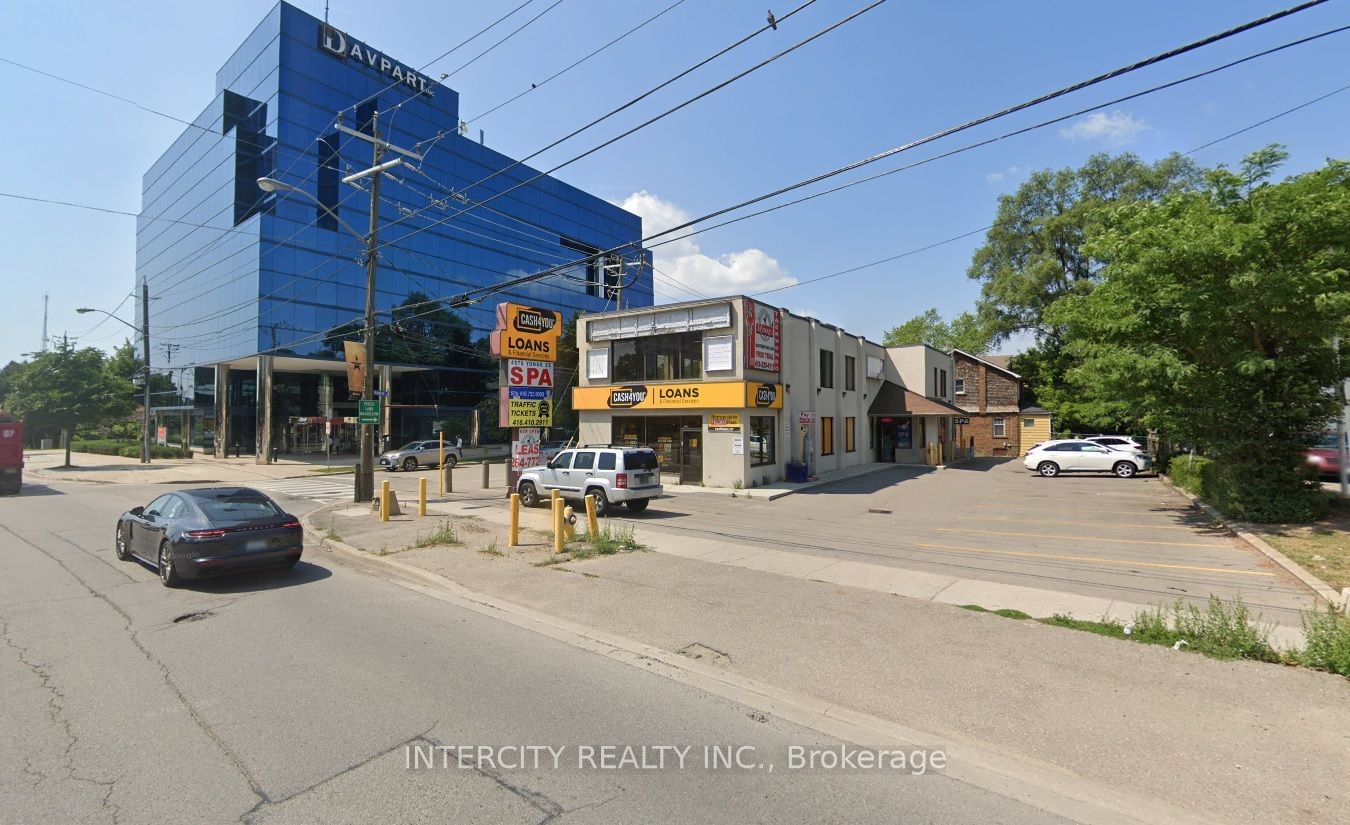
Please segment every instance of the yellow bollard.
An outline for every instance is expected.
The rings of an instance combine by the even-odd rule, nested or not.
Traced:
[[[574,509],[570,506],[565,506],[563,514],[563,530],[566,543],[574,541],[576,537],[575,524],[575,516]]]
[[[391,493],[390,488],[390,483],[387,479],[381,482],[380,505],[380,520],[387,523],[390,519],[390,497]]]
[[[555,554],[562,553],[564,548],[563,525],[563,502],[561,498],[555,496],[552,501],[552,516],[554,536],[554,550]]]
[[[419,479],[419,501],[418,512],[419,516],[426,516],[427,490],[427,482],[424,476]]]
[[[593,537],[598,535],[599,531],[595,499],[593,495],[587,495],[584,497],[589,535]]]
[[[445,493],[445,455],[444,432],[442,429],[439,434],[440,461],[437,468],[441,471],[438,475],[438,497],[443,497]]]
[[[561,498],[560,490],[555,488],[550,491],[550,496],[551,500],[557,500]]]
[[[519,526],[520,504],[520,497],[518,493],[512,493],[510,497],[510,516],[509,539],[509,546],[514,547],[519,546]]]

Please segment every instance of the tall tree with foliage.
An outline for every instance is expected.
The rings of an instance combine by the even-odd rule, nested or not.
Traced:
[[[951,322],[944,321],[936,308],[931,308],[884,333],[883,344],[888,347],[913,345],[926,343],[943,351],[959,349],[974,355],[983,355],[990,350],[990,334],[976,315],[966,311],[953,318]]]
[[[1068,428],[1120,426],[1126,412],[1082,397],[1065,383],[1065,375],[1077,362],[1065,352],[1064,326],[1047,318],[1047,309],[1066,296],[1087,294],[1099,279],[1105,262],[1085,248],[1084,239],[1120,203],[1152,202],[1173,193],[1190,191],[1200,184],[1203,175],[1191,160],[1174,154],[1150,165],[1131,153],[1118,155],[1096,154],[1080,168],[1035,171],[1013,194],[1000,197],[996,217],[983,245],[976,251],[967,275],[982,283],[976,312],[994,347],[1016,333],[1033,335],[1036,345],[1015,364],[1032,396]]]
[[[1218,505],[1232,516],[1257,521],[1303,520],[1316,516],[1326,504],[1316,484],[1301,474],[1302,450],[1327,428],[1338,410],[1332,388],[1347,376],[1347,364],[1332,345],[1334,337],[1350,338],[1350,162],[1330,161],[1321,169],[1274,184],[1269,180],[1287,153],[1273,146],[1250,155],[1237,171],[1213,170],[1199,191],[1174,194],[1157,203],[1134,203],[1108,214],[1087,245],[1087,253],[1108,263],[1098,287],[1055,304],[1047,318],[1068,332],[1068,351],[1082,361],[1068,377],[1085,392],[1139,409],[1145,424],[1162,429],[1215,455],[1215,477],[1205,485]]]
[[[65,466],[70,466],[70,439],[77,427],[102,424],[126,414],[132,409],[134,388],[128,381],[112,374],[106,369],[106,357],[102,351],[91,347],[78,349],[67,343],[61,343],[53,350],[36,355],[32,361],[22,364],[10,379],[5,401],[8,411],[19,416],[38,430],[58,429],[63,433],[65,445]]]

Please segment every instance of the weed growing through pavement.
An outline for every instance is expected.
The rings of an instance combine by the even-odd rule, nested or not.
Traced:
[[[1302,618],[1306,641],[1306,647],[1297,654],[1298,662],[1308,667],[1330,671],[1350,678],[1350,617],[1336,611],[1334,607],[1328,605],[1324,610],[1305,612]]]
[[[339,542],[343,541],[342,537],[334,530],[330,528],[326,536],[327,539],[332,541]]]
[[[447,518],[436,530],[424,535],[419,532],[416,536],[414,546],[418,548],[437,546],[456,546],[462,544],[456,534],[452,523]]]
[[[477,551],[483,554],[500,557],[505,555],[498,547],[497,541],[495,538],[485,547]]]
[[[622,552],[633,552],[649,549],[636,540],[633,528],[627,525],[616,526],[608,520],[601,523],[599,530],[594,536],[589,533],[582,534],[579,540],[589,546],[590,552],[585,556],[577,555],[579,548],[572,550],[573,558],[584,558],[591,554],[610,555]]]

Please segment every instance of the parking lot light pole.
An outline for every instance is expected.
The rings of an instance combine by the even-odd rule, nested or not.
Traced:
[[[151,400],[149,320],[149,302],[148,283],[142,283],[142,327],[138,327],[105,310],[86,307],[77,308],[75,312],[82,314],[97,312],[108,316],[128,326],[142,338],[143,350],[143,430],[141,442],[141,464],[151,464],[150,404]]]

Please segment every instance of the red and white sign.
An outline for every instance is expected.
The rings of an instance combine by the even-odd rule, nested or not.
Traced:
[[[800,411],[798,415],[799,425],[803,426],[807,426],[815,424],[817,420],[817,413],[813,411]]]
[[[507,368],[507,376],[509,387],[531,387],[552,388],[554,384],[554,364],[550,362],[529,360],[508,359]]]
[[[779,372],[781,359],[781,320],[779,312],[776,308],[745,298],[744,316],[746,347],[746,367],[750,369]]]
[[[538,466],[542,466],[545,462],[540,452],[541,446],[541,432],[539,428],[518,428],[517,433],[517,439],[512,441],[511,470],[517,472]]]

